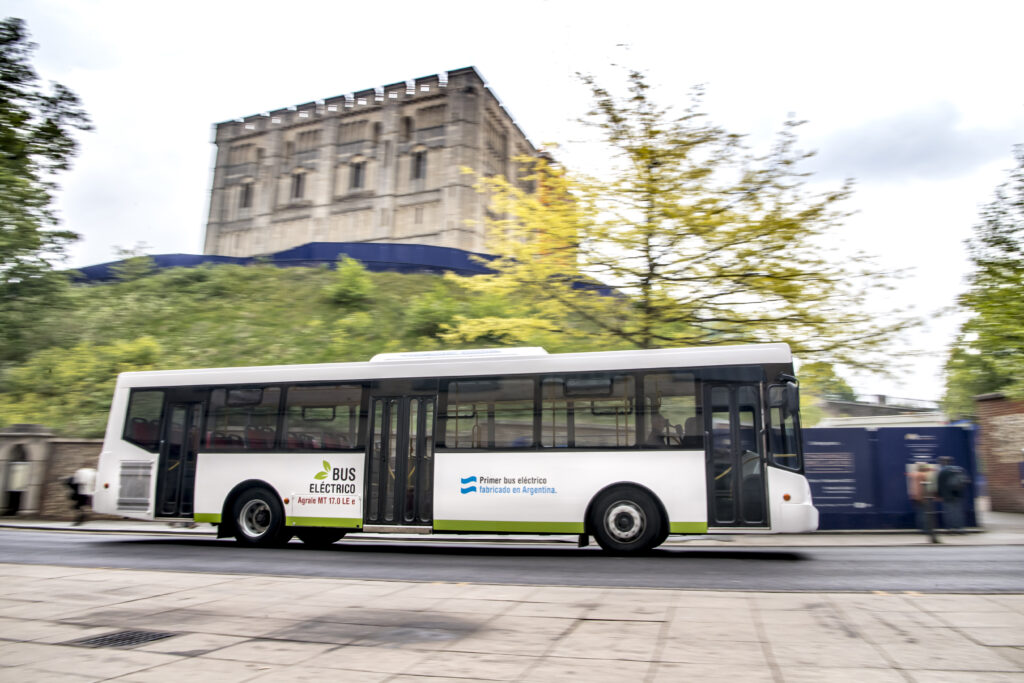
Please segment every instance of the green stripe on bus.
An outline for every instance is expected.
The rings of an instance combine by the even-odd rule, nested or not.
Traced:
[[[289,517],[285,520],[287,526],[329,527],[348,528],[362,528],[362,519],[356,518],[331,518],[309,517]]]
[[[435,520],[432,527],[438,531],[510,532],[547,533],[566,533],[579,534],[584,532],[584,526],[582,522],[544,522],[522,521],[492,521],[470,520]]]
[[[214,513],[196,513],[193,517],[194,521],[198,523],[208,523],[217,524],[221,523],[221,515]]]
[[[670,522],[670,534],[690,534],[707,533],[708,526],[706,522]]]

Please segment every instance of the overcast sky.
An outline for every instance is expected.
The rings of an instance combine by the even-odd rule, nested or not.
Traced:
[[[33,61],[42,78],[66,84],[80,96],[97,129],[81,136],[82,150],[72,171],[61,176],[60,211],[64,225],[83,236],[70,250],[70,265],[83,266],[114,259],[116,248],[145,243],[150,253],[201,253],[214,154],[212,123],[471,65],[476,66],[533,143],[560,142],[559,157],[570,165],[589,166],[594,147],[573,120],[588,110],[589,98],[573,74],[586,71],[613,88],[622,84],[622,66],[646,72],[658,103],[683,105],[692,86],[703,83],[712,120],[765,146],[789,114],[808,122],[800,131],[801,146],[820,153],[809,165],[824,187],[854,177],[857,189],[847,208],[858,212],[835,237],[839,245],[876,254],[884,267],[912,269],[888,302],[928,316],[953,304],[967,270],[963,245],[983,205],[1012,166],[1011,146],[1024,142],[1024,80],[1021,76],[1020,26],[1024,26],[1023,2],[621,2],[347,2],[107,2],[6,0],[2,14],[24,18],[39,49]],[[958,320],[946,314],[900,343],[901,353],[919,353],[895,379],[851,376],[857,391],[927,399],[941,396],[941,366]]]

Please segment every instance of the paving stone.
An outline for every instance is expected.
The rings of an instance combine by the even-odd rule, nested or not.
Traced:
[[[601,683],[607,682],[618,683],[625,681],[643,681],[652,667],[648,662],[597,658],[591,659],[564,657],[547,657],[530,669],[524,679],[530,681],[547,681]],[[674,678],[677,682],[684,679]]]
[[[955,672],[947,671],[911,671],[907,672],[915,683],[962,683],[967,680],[973,683],[1020,683],[1024,678],[1024,674],[1011,672],[1000,672],[976,670]]]
[[[134,648],[138,651],[156,652],[191,657],[195,657],[205,654],[246,641],[246,638],[213,634],[202,634],[189,633],[159,640]]]
[[[253,639],[222,648],[208,654],[206,658],[235,660],[239,661],[281,665],[293,665],[302,663],[312,657],[323,654],[329,650],[334,649],[334,645],[329,644],[260,639]]]
[[[412,670],[407,671],[406,675],[418,674],[431,675],[435,674],[451,677],[478,680],[519,680],[527,670],[531,669],[536,663],[536,657],[520,656],[511,654],[475,653],[444,651],[435,653],[421,662]]]
[[[975,627],[960,627],[955,629],[979,644],[987,646],[1003,646],[1024,647],[1024,626],[1015,625],[1011,626]]]
[[[659,662],[653,666],[653,670],[649,680],[659,683],[678,683],[682,681],[690,681],[732,683],[739,681],[746,683],[769,683],[774,681],[772,672],[767,664],[760,664],[739,666],[733,662],[705,663]]]
[[[552,656],[607,659],[611,658],[624,660],[649,661],[653,654],[662,625],[658,623],[645,622],[597,621],[581,621],[573,631],[559,640],[550,652]]]
[[[936,618],[946,626],[957,628],[983,628],[1000,627],[1015,628],[1024,633],[1024,614],[1014,611],[1008,611],[990,612],[948,612],[936,613]]]
[[[390,674],[348,669],[332,669],[303,665],[269,672],[246,680],[257,681],[286,681],[290,683],[323,683],[333,681],[344,681],[344,683],[375,683],[394,680]],[[435,679],[420,679],[424,681]]]
[[[311,666],[326,669],[341,669],[348,671],[376,672],[387,674],[396,674],[408,671],[419,671],[421,662],[432,655],[431,651],[381,646],[367,646],[349,645],[309,658],[306,663]],[[335,675],[324,680],[336,679]]]
[[[781,675],[786,683],[820,683],[824,681],[831,683],[864,683],[870,681],[870,683],[906,683],[906,678],[898,671],[875,668],[804,666],[790,666],[788,662],[785,666],[780,666]]]
[[[986,671],[1000,671],[1011,669],[1012,664],[998,654],[995,648],[988,648],[974,643],[952,629],[930,629],[926,635],[909,642],[880,641],[876,643],[898,667],[911,670]]]
[[[152,668],[116,679],[120,683],[180,683],[191,680],[203,683],[237,683],[251,680],[260,675],[273,673],[278,675],[283,671],[282,667],[260,663],[212,659],[204,657],[194,657]]]
[[[26,663],[26,668],[54,673],[77,675],[85,673],[97,680],[113,678],[172,663],[181,659],[171,655],[106,648],[83,648],[63,647],[43,658]]]

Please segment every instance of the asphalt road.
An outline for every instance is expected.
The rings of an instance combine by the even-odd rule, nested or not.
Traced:
[[[310,549],[295,541],[281,549],[255,549],[240,547],[233,540],[167,535],[137,535],[2,529],[0,533],[0,562],[91,567],[330,577],[339,578],[556,585],[772,591],[903,591],[978,593],[1024,592],[1024,546],[930,546],[880,547],[846,546],[786,548],[740,547],[724,549],[704,547],[663,547],[644,557],[609,557],[595,547],[576,548],[563,543],[472,543],[434,539],[411,541],[346,539],[327,549]]]

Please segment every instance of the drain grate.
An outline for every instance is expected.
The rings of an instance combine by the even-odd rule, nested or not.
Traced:
[[[66,642],[61,644],[81,647],[98,648],[129,648],[178,635],[177,633],[130,630],[105,634]]]

